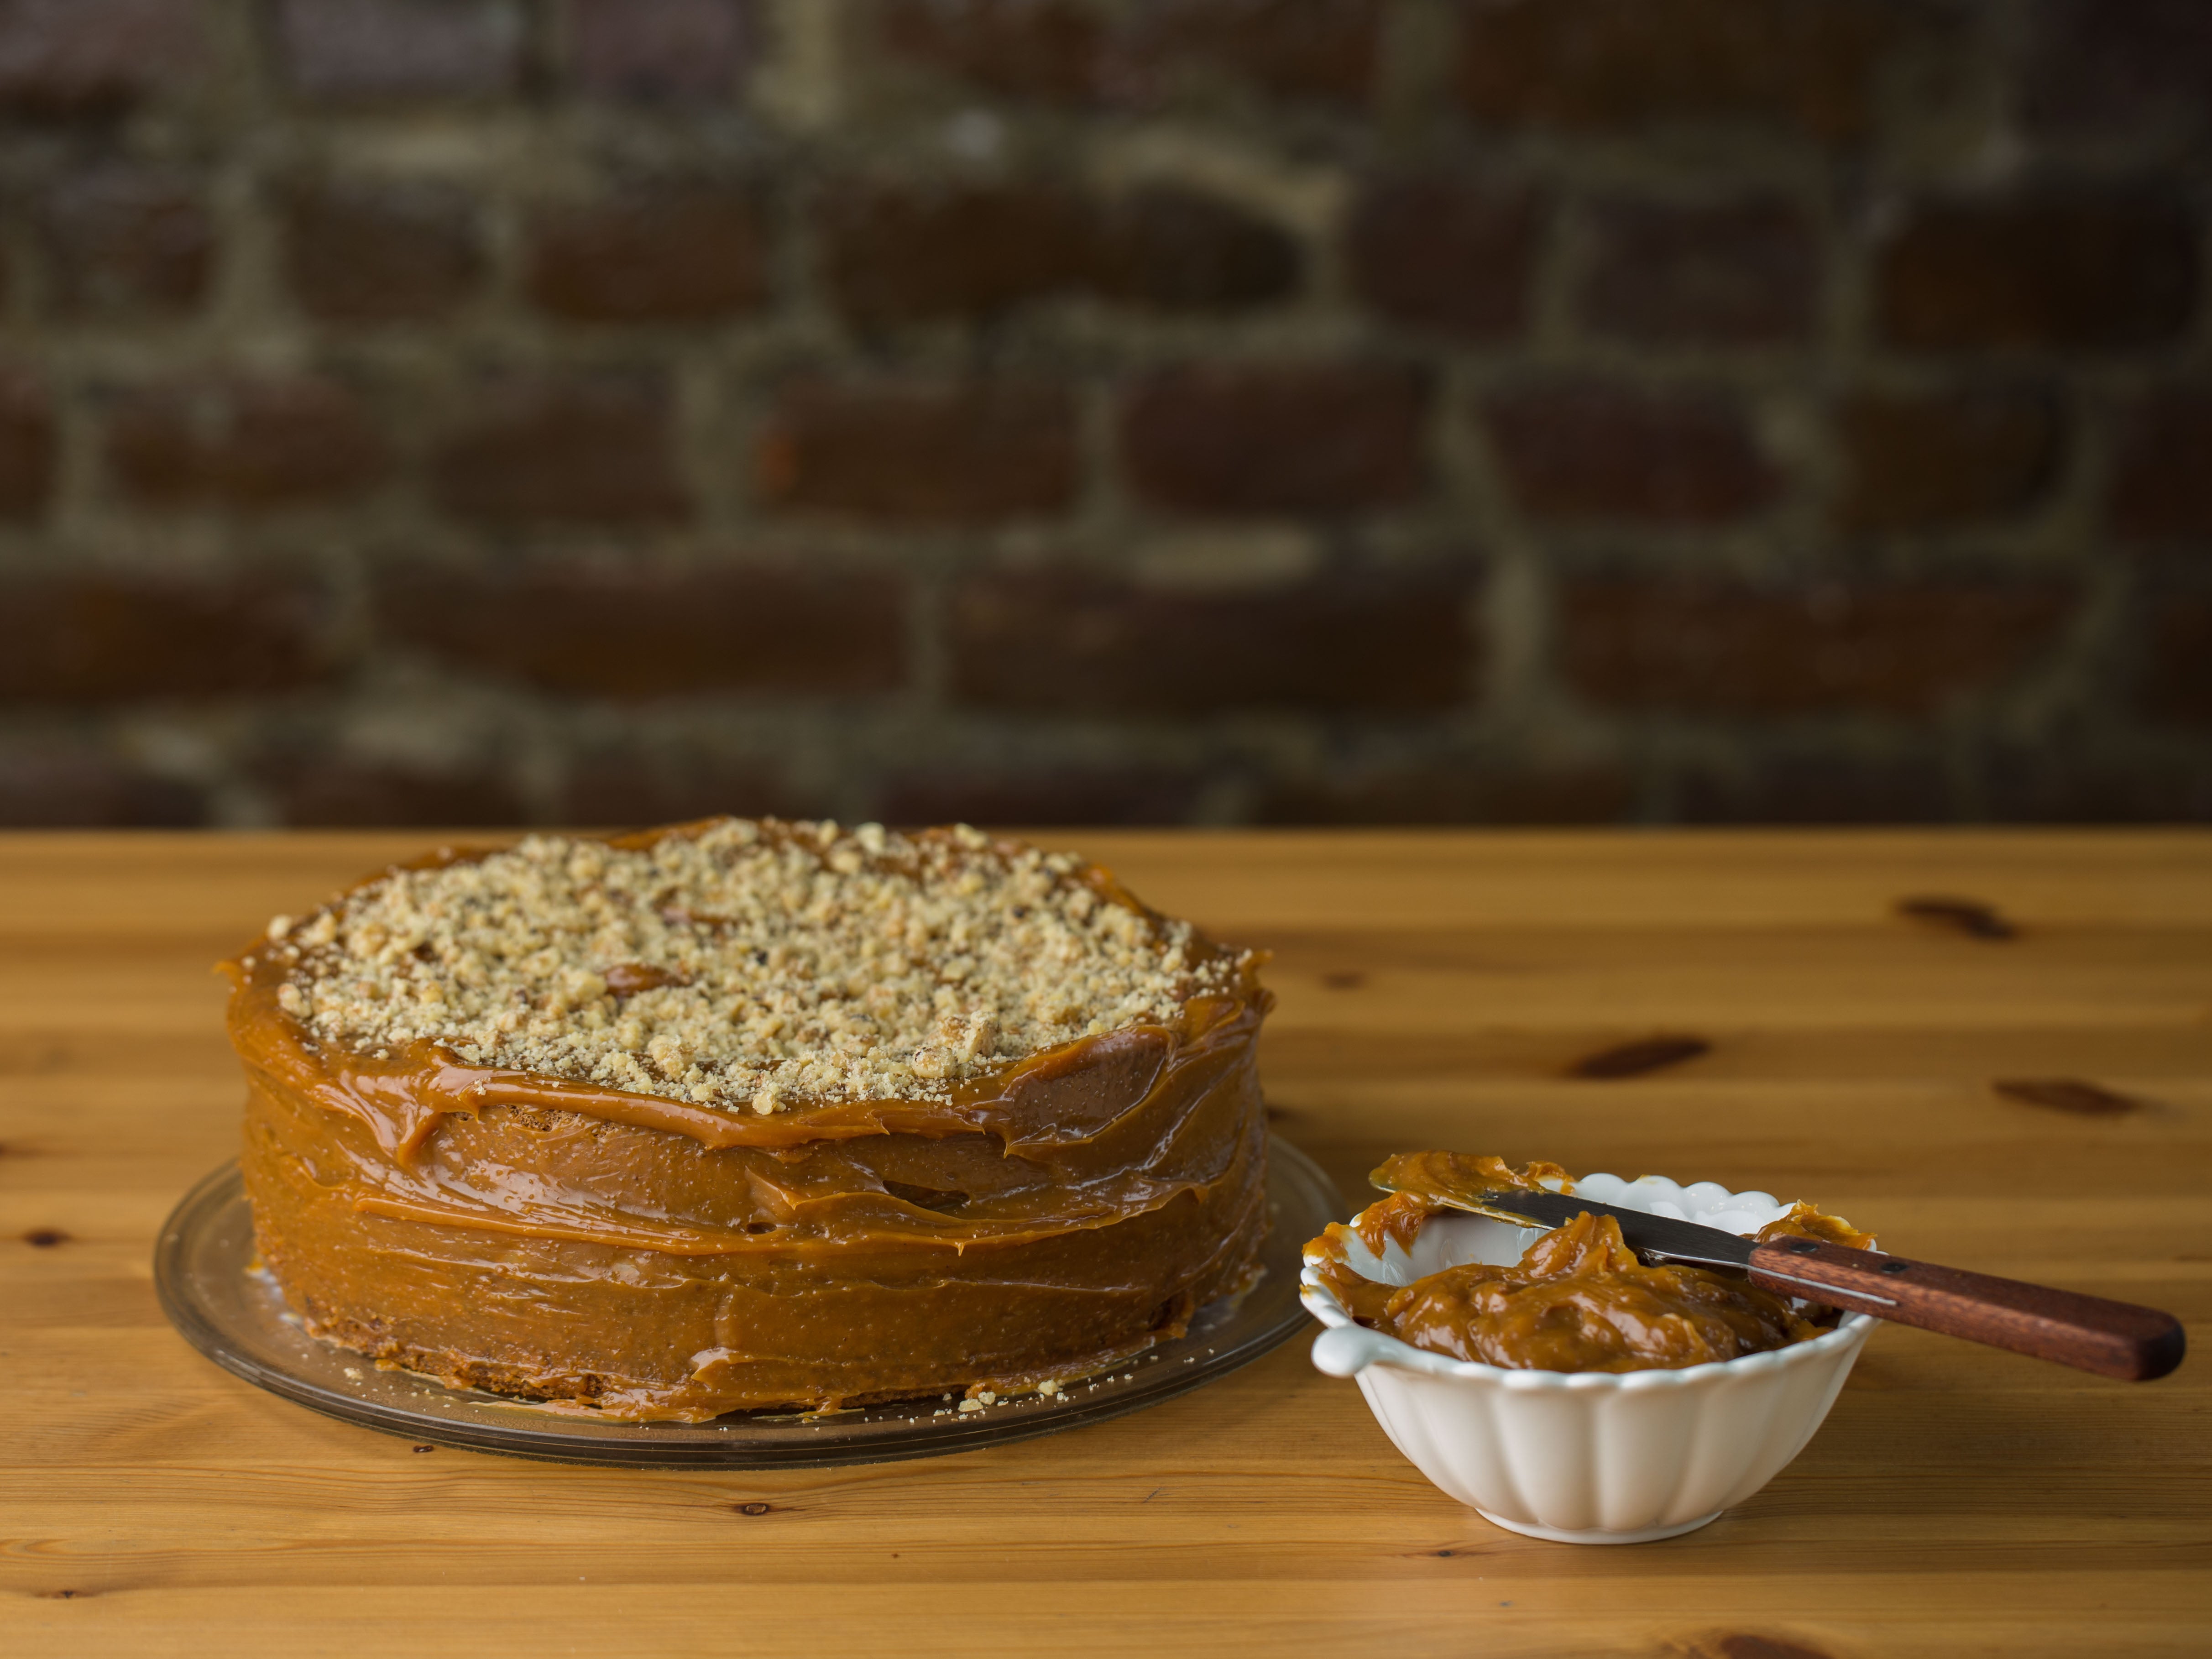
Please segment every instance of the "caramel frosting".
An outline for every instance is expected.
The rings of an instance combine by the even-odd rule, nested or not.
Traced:
[[[1486,1191],[1539,1189],[1572,1194],[1573,1185],[1559,1165],[1539,1163],[1516,1170],[1494,1157],[1429,1152],[1395,1156],[1374,1173],[1376,1184],[1397,1189],[1348,1224],[1335,1224],[1305,1249],[1322,1280],[1358,1323],[1434,1352],[1510,1369],[1613,1372],[1683,1367],[1730,1359],[1811,1339],[1832,1326],[1835,1314],[1772,1295],[1728,1273],[1693,1267],[1645,1266],[1626,1244],[1616,1218],[1587,1212],[1535,1237],[1514,1265],[1464,1263],[1397,1286],[1370,1280],[1351,1267],[1346,1252],[1355,1237],[1377,1255],[1392,1240],[1407,1249],[1430,1218],[1459,1212]],[[1802,1202],[1759,1231],[1759,1240],[1804,1235],[1863,1249],[1873,1241],[1843,1221]]]
[[[693,1420],[759,1407],[830,1408],[884,1400],[1044,1387],[1100,1369],[1181,1331],[1197,1306],[1248,1284],[1264,1222],[1265,1131],[1253,1049],[1269,1000],[1252,957],[1219,951],[1183,927],[1175,937],[1194,973],[1152,1017],[1084,1034],[909,1092],[785,1102],[766,1113],[472,1059],[450,1041],[332,1042],[298,1012],[299,933],[313,918],[283,927],[231,963],[230,1030],[248,1078],[244,1168],[262,1256],[311,1331],[344,1346],[448,1382],[619,1417]],[[1091,866],[1059,873],[1139,918],[1148,938],[1165,926]]]

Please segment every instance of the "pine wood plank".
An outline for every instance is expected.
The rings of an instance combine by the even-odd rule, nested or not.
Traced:
[[[1133,1418],[994,1451],[921,1463],[757,1474],[560,1469],[441,1449],[429,1455],[273,1401],[198,1360],[163,1325],[150,1294],[151,1238],[184,1187],[231,1153],[239,1091],[209,965],[262,923],[424,843],[423,836],[0,837],[0,1352],[15,1411],[0,1450],[0,1651],[34,1655],[707,1650],[733,1653],[1364,1652],[1390,1643],[1449,1653],[1745,1655],[1750,1636],[1826,1656],[2198,1652],[2212,1642],[2212,1386],[2200,1358],[2166,1382],[2133,1389],[1903,1330],[1880,1333],[1821,1434],[1769,1489],[1708,1530],[1653,1547],[1577,1550],[1499,1533],[1432,1489],[1388,1446],[1350,1386],[1316,1375],[1298,1341],[1220,1384]],[[1147,898],[1273,950],[1280,1004],[1262,1058],[1279,1130],[1320,1156],[1352,1202],[1384,1152],[1431,1142],[1809,1194],[1926,1255],[2168,1305],[2203,1329],[2212,1297],[2212,837],[2188,835],[1565,836],[1055,836],[1107,859]],[[1700,1036],[1710,1051],[1646,1075],[1601,1082],[1571,1075],[1583,1055],[1659,1030]],[[1898,897],[1948,893],[1996,905],[2021,931],[1991,943],[1899,919]],[[2131,1109],[2088,1117],[2005,1097],[1993,1085],[2016,1077],[2079,1077],[2128,1097]]]

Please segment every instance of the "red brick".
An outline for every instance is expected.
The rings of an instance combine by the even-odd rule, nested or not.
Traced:
[[[728,814],[752,817],[807,817],[826,816],[826,803],[799,792],[771,765],[714,756],[678,753],[651,755],[627,749],[586,754],[570,763],[560,794],[557,817],[561,823],[602,828],[641,828]]]
[[[191,787],[133,768],[94,750],[46,746],[0,751],[0,829],[128,828],[190,828],[205,822],[205,803]]]
[[[917,188],[851,186],[832,192],[817,216],[825,276],[837,306],[857,324],[878,327],[947,317],[987,315],[1025,301],[1074,289],[1085,283],[1097,259],[1094,216],[1082,198],[1052,186],[1010,185],[999,188],[930,191]]]
[[[899,774],[885,781],[877,801],[876,816],[885,823],[908,827],[961,822],[1000,828],[1059,828],[1093,825],[1149,825],[1188,823],[1196,806],[1201,780],[1188,772],[1141,766],[1079,769],[1056,765],[1024,770],[951,764]]]
[[[1583,578],[1566,584],[1559,619],[1564,672],[1578,692],[1597,702],[1623,707],[1778,717],[1845,709],[1924,716],[1955,699],[1996,686],[2050,647],[2075,610],[2076,595],[2056,585],[1936,581],[1765,590],[1727,580]]]
[[[543,311],[570,319],[604,322],[696,322],[756,310],[767,298],[764,237],[757,214],[747,196],[726,191],[642,191],[598,204],[550,210],[532,227],[527,284],[532,301]]]
[[[889,51],[952,73],[985,89],[1014,96],[1071,102],[1098,100],[1115,92],[1128,75],[1125,43],[1115,39],[1099,9],[1079,0],[883,0],[879,36]]]
[[[2212,596],[2198,593],[2153,595],[2147,602],[2148,653],[2142,684],[2142,704],[2156,719],[2212,729]]]
[[[1885,57],[1900,41],[1908,8],[1879,0],[1468,0],[1462,8],[1457,86],[1463,107],[1485,123],[1593,131],[1623,131],[1671,124],[1739,123],[1833,141],[1856,140],[1868,130]]]
[[[359,400],[345,387],[325,379],[180,380],[143,388],[121,397],[107,418],[106,460],[127,501],[156,508],[221,508],[245,513],[356,499],[382,479],[388,469],[389,451]]]
[[[1844,474],[1832,515],[1845,528],[1861,531],[1906,531],[1934,529],[2015,517],[2045,497],[2059,466],[2063,428],[2056,400],[2045,393],[2021,387],[1975,387],[1919,393],[1861,392],[1844,401],[1836,419]]]
[[[2102,137],[2137,131],[2203,130],[2205,114],[2212,106],[2212,10],[2197,0],[2042,0],[2033,14],[2024,104],[2032,124],[2040,129]]]
[[[1616,199],[1597,204],[1590,218],[1591,261],[1577,293],[1577,314],[1593,333],[1646,343],[1741,345],[1802,341],[1811,331],[1820,272],[1812,230],[1802,212],[1785,203],[1770,200],[1689,205]]]
[[[1632,781],[1624,772],[1612,766],[1516,766],[1464,760],[1352,769],[1315,780],[1279,783],[1265,793],[1254,816],[1262,823],[1318,825],[1575,824],[1620,822],[1635,804]]]
[[[1923,350],[2017,349],[2123,349],[2151,346],[2177,337],[2189,323],[2197,288],[2197,228],[2179,204],[2110,193],[2098,197],[2042,195],[1998,201],[1922,203],[1880,252],[1874,297],[1881,332],[1893,345]]]
[[[1059,514],[1072,505],[1079,483],[1075,407],[1065,389],[1032,382],[982,382],[957,385],[811,382],[787,387],[764,428],[757,453],[759,489],[765,501],[780,507],[926,525],[975,525]]]
[[[1483,404],[1483,419],[1516,501],[1530,518],[1565,522],[1630,522],[1684,526],[1727,523],[1756,513],[1775,499],[1780,482],[1755,443],[1739,404],[1718,390],[1652,389],[1591,381],[1563,381],[1496,393]]]
[[[32,520],[42,515],[49,501],[53,483],[56,453],[56,428],[45,387],[25,373],[0,369],[0,520]]]
[[[1873,759],[1844,753],[1763,755],[1735,771],[1697,770],[1684,781],[1673,817],[1689,823],[1797,825],[1942,823],[1958,817],[1951,781],[1941,760],[1923,756]]]
[[[325,182],[292,192],[284,204],[284,264],[291,290],[303,309],[320,319],[340,322],[379,322],[436,318],[449,313],[470,296],[483,270],[483,252],[472,202],[459,190],[429,182]]]
[[[2109,508],[2109,518],[2119,536],[2132,541],[2189,540],[2212,541],[2212,386],[2168,386],[2152,391],[2128,411],[2119,432]]]
[[[113,162],[91,168],[62,182],[46,198],[40,228],[51,274],[52,297],[56,308],[70,315],[143,311],[173,313],[191,308],[204,296],[212,269],[216,239],[198,182],[179,173]]]
[[[1357,106],[1368,100],[1376,77],[1383,9],[1379,0],[1140,0],[1122,8],[1075,0],[881,0],[879,40],[890,52],[939,69],[992,92],[1052,101],[1094,103],[1151,100],[1164,81],[1191,73],[1217,76],[1289,99]]]
[[[1284,97],[1347,105],[1360,105],[1371,95],[1380,50],[1383,9],[1379,0],[1146,0],[1137,10],[1133,41],[1135,57],[1149,64],[1195,64],[1219,70]]]
[[[538,378],[518,375],[485,386],[469,417],[441,446],[432,459],[429,485],[438,504],[459,516],[499,525],[666,522],[687,518],[691,502],[675,466],[671,399],[665,384],[656,377]]]
[[[192,77],[204,64],[201,4],[196,0],[9,0],[0,10],[0,109],[39,117],[73,118],[117,113]]]
[[[1473,340],[1499,340],[1518,336],[1526,327],[1531,273],[1546,214],[1528,188],[1464,175],[1439,173],[1378,179],[1367,185],[1352,208],[1347,229],[1346,259],[1353,288],[1367,305],[1399,322]]]
[[[1301,283],[1303,259],[1297,243],[1280,228],[1199,191],[1163,186],[1139,191],[1103,213],[1092,285],[1108,298],[1164,310],[1207,310],[1259,304],[1286,297]]]
[[[732,94],[749,60],[751,22],[747,0],[569,0],[566,9],[568,73],[574,83],[595,94],[642,100],[715,100]]]
[[[518,0],[276,0],[273,25],[278,57],[291,89],[310,99],[335,102],[486,96],[512,91],[518,83],[527,24]]]
[[[827,277],[842,311],[863,326],[881,327],[955,317],[984,319],[1022,303],[1085,292],[1161,309],[1209,309],[1263,302],[1291,293],[1301,278],[1297,244],[1279,228],[1200,192],[1168,187],[1146,189],[1107,206],[1054,185],[1030,185],[964,189],[848,186],[830,194],[817,217]]]
[[[0,700],[30,704],[81,704],[134,700],[194,699],[267,693],[304,686],[325,678],[332,663],[325,642],[325,608],[321,592],[298,579],[280,575],[189,578],[118,573],[77,573],[60,575],[14,577],[0,582]]]
[[[1155,590],[1070,572],[975,577],[955,593],[950,627],[953,695],[968,704],[1031,712],[1194,715],[1239,708],[1297,708],[1322,713],[1422,711],[1454,708],[1468,701],[1476,648],[1470,630],[1468,574],[1340,576],[1269,591],[1213,593]]]
[[[293,828],[495,828],[518,824],[527,817],[521,798],[510,780],[483,766],[441,767],[337,755],[292,756],[264,763],[260,773],[280,823]]]
[[[1211,515],[1341,514],[1387,507],[1416,497],[1426,481],[1426,386],[1418,374],[1378,364],[1314,362],[1291,365],[1195,365],[1169,369],[1143,379],[1125,396],[1119,417],[1119,440],[1124,470],[1135,493],[1153,506]]]
[[[696,570],[561,563],[475,573],[413,568],[388,573],[379,582],[377,612],[385,635],[468,671],[507,678],[563,694],[631,699],[753,691],[855,695],[895,690],[906,680],[905,588],[890,576],[779,566]]]

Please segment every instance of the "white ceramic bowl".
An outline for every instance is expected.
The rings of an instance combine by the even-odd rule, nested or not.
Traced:
[[[1582,1543],[1631,1543],[1669,1537],[1702,1527],[1759,1490],[1796,1456],[1822,1422],[1877,1321],[1855,1313],[1815,1340],[1722,1363],[1613,1374],[1504,1369],[1433,1353],[1355,1324],[1309,1267],[1303,1279],[1303,1303],[1328,1328],[1315,1340],[1313,1362],[1328,1375],[1355,1377],[1383,1432],[1435,1485],[1501,1527],[1539,1538]],[[1535,1235],[1531,1231],[1469,1214],[1431,1217],[1407,1252],[1391,1241],[1379,1261],[1354,1240],[1347,1261],[1364,1277],[1395,1285],[1463,1262],[1514,1263]],[[1574,1192],[1602,1202],[1691,1220],[1748,1236],[1789,1208],[1763,1192],[1734,1194],[1710,1182],[1684,1188],[1658,1176],[1630,1182],[1601,1174],[1575,1182]]]

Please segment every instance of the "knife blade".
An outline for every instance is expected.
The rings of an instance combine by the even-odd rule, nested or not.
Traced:
[[[1747,1268],[1753,1241],[1719,1229],[1559,1193],[1517,1189],[1484,1191],[1460,1206],[1522,1225],[1555,1228],[1585,1212],[1616,1219],[1630,1248],[1643,1256],[1696,1265]]]
[[[1586,1212],[1615,1218],[1630,1249],[1649,1260],[1744,1271],[1752,1284],[1776,1293],[1969,1340],[2124,1380],[2146,1382],[2172,1372],[2185,1355],[2185,1333],[2177,1319],[2161,1310],[1793,1236],[1763,1243],[1705,1225],[1550,1191],[1501,1189],[1466,1195],[1423,1191],[1425,1200],[1522,1226],[1549,1230]]]
[[[1480,1194],[1468,1206],[1522,1225],[1549,1229],[1567,1224],[1581,1212],[1611,1217],[1620,1224],[1626,1244],[1644,1260],[1748,1272],[1753,1267],[1756,1240],[1718,1228],[1562,1194],[1502,1188]],[[1779,1264],[1770,1262],[1763,1266],[1762,1277],[1788,1281],[1800,1298],[1872,1312],[1896,1307],[1896,1298],[1864,1289],[1795,1276],[1778,1270]]]

